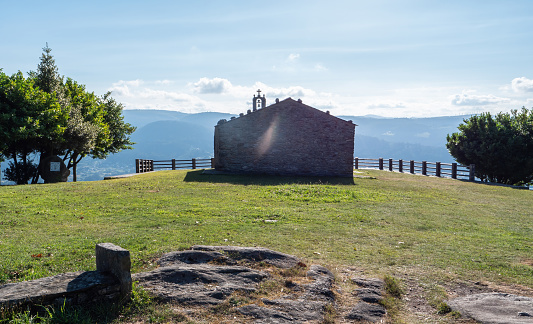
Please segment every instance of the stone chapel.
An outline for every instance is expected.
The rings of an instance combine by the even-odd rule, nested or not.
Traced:
[[[355,123],[341,119],[302,103],[301,99],[295,100],[288,98],[279,102],[278,98],[274,104],[266,107],[266,98],[258,89],[258,95],[253,97],[252,110],[248,110],[246,114],[241,113],[239,117],[232,117],[229,121],[221,119],[215,127],[214,144],[214,162],[216,170],[234,173],[287,175],[320,176],[332,176],[353,177]]]

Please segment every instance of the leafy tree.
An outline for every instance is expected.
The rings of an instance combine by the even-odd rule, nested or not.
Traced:
[[[98,145],[92,153],[93,158],[105,158],[110,154],[117,153],[125,149],[132,149],[133,142],[131,142],[129,137],[136,129],[136,128],[125,122],[122,113],[124,106],[111,97],[111,92],[108,92],[98,99],[98,100],[104,112],[103,117],[108,129],[107,138]]]
[[[129,124],[124,122],[122,114],[123,106],[112,98],[110,91],[101,97],[97,97],[92,93],[86,92],[84,86],[78,84],[69,78],[65,84],[65,94],[69,99],[72,107],[69,122],[65,136],[66,141],[63,153],[67,168],[73,168],[73,173],[74,181],[76,181],[76,167],[83,157],[90,156],[93,158],[104,159],[110,154],[113,154],[125,149],[132,149],[133,142],[131,142],[129,137],[136,129]]]
[[[64,78],[60,76],[51,53],[51,49],[46,46],[36,73],[33,73],[38,84],[49,92],[56,93],[61,106],[69,108],[69,119],[64,136],[64,142],[54,148],[54,154],[62,154],[67,168],[73,170],[73,181],[77,181],[77,165],[86,156],[103,159],[110,154],[116,153],[124,149],[132,149],[129,137],[136,129],[130,125],[124,122],[122,114],[123,106],[116,102],[110,95],[110,91],[101,97],[87,91],[84,86],[69,78],[63,83]]]
[[[68,77],[63,89],[64,93],[70,104],[70,115],[65,134],[65,141],[59,151],[64,155],[63,161],[65,162],[68,169],[73,168],[73,181],[77,180],[76,168],[81,159],[91,153],[96,147],[98,137],[105,137],[108,127],[104,122],[104,114],[103,107],[99,104],[98,99],[93,93],[89,93],[85,90],[85,86],[79,84]]]
[[[29,76],[26,80],[20,72],[10,78],[2,73],[0,78],[0,159],[12,159],[9,170],[6,174],[6,179],[14,181],[18,184],[27,183],[31,178],[33,183],[37,182],[41,165],[46,158],[53,155],[62,155],[67,168],[73,168],[74,181],[76,181],[76,167],[83,157],[104,158],[125,149],[132,149],[129,137],[136,128],[124,122],[122,115],[123,106],[112,98],[109,92],[101,97],[87,91],[84,86],[69,78],[65,81],[59,72],[47,43],[43,51],[37,71],[28,72]],[[33,163],[32,156],[39,156],[39,167]]]
[[[493,117],[490,113],[484,113],[465,119],[463,124],[458,125],[459,132],[447,136],[447,147],[450,153],[458,162],[466,165],[475,164],[475,170],[476,176],[484,181],[496,182],[507,184],[522,184],[530,182],[533,178],[533,111],[529,111],[524,107],[519,111],[514,109],[509,113],[500,113]]]
[[[25,78],[20,71],[10,77],[0,71],[0,143],[2,143],[1,152],[3,158],[12,159],[9,170],[6,174],[7,179],[20,184],[27,183],[31,176],[31,172],[35,167],[30,156],[41,147],[48,147],[53,143],[62,142],[68,116],[68,112],[64,111],[59,104],[55,95],[44,92],[35,86],[33,80]]]

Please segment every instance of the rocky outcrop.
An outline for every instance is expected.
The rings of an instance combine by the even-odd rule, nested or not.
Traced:
[[[509,323],[520,324],[533,323],[533,298],[519,296],[503,293],[481,293],[457,298],[447,301],[452,310],[460,312],[464,316],[468,317],[485,324],[504,324]]]
[[[251,292],[256,290],[257,283],[268,277],[267,273],[239,266],[225,266],[202,264],[175,264],[159,268],[149,272],[140,273],[133,276],[135,281],[139,281],[141,286],[154,294],[164,300],[193,305],[203,305],[208,304],[213,305],[221,303],[230,295],[235,291],[240,291]]]
[[[386,308],[379,303],[383,299],[382,292],[383,294],[384,283],[382,280],[378,279],[352,278],[352,282],[358,285],[360,288],[354,290],[353,294],[357,296],[360,300],[349,312],[346,316],[347,319],[360,321],[373,322],[379,322],[386,313]]]
[[[173,301],[189,307],[222,305],[236,292],[259,296],[251,299],[244,305],[240,305],[233,308],[236,313],[250,318],[255,323],[302,323],[312,321],[323,321],[328,309],[334,308],[337,302],[334,290],[335,277],[331,271],[320,265],[307,266],[296,257],[267,249],[254,247],[210,246],[197,245],[186,251],[178,251],[165,254],[158,261],[160,267],[152,271],[133,275],[133,280],[138,281],[140,285],[163,300]],[[376,303],[380,300],[383,284],[381,280],[357,279],[357,284],[362,290],[360,298],[370,302],[361,301],[349,314],[341,315],[347,319],[360,319],[368,321],[380,321],[386,313],[384,307]],[[272,267],[278,268],[280,273],[289,273],[288,278],[284,281],[280,291],[274,294],[275,298],[260,297],[259,292],[262,283],[274,280]],[[293,277],[295,273],[303,278],[301,283]]]

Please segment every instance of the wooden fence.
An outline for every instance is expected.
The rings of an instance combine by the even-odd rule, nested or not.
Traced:
[[[156,160],[136,159],[136,173],[141,173],[164,169],[174,170],[179,169],[186,169],[209,168],[214,168],[214,158],[206,159],[196,159],[194,158],[190,160],[178,160],[174,159],[168,160]]]
[[[428,161],[417,162],[412,160],[408,161],[388,159],[388,160],[381,158],[377,159],[361,158],[354,158],[354,169],[362,169],[366,168],[384,170],[403,172],[408,172],[412,174],[432,175],[438,177],[449,177],[455,179],[460,179],[474,181],[475,179],[475,165],[465,166],[455,163],[427,162]]]
[[[374,169],[404,172],[408,172],[412,174],[432,175],[438,177],[445,177],[474,181],[475,165],[465,166],[455,163],[427,162],[428,161],[417,162],[412,160],[408,161],[378,158],[380,159],[358,158],[357,156],[354,160],[354,169]],[[136,173],[141,173],[165,169],[170,170],[183,169],[214,168],[214,159],[194,159],[189,160],[178,160],[174,159],[168,160],[156,160],[136,159]]]

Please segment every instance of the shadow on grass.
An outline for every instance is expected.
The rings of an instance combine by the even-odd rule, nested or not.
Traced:
[[[184,179],[185,182],[196,182],[219,183],[227,183],[241,185],[272,185],[295,184],[318,184],[341,185],[355,185],[353,178],[347,177],[328,177],[294,176],[255,175],[233,174],[218,174],[206,172],[203,170],[188,171]]]
[[[513,189],[522,190],[531,190],[528,186],[512,185],[498,183],[492,182],[486,182],[477,180],[473,181],[468,180],[464,179],[456,179],[458,180],[467,183],[471,183],[485,185],[490,186],[505,187]]]

